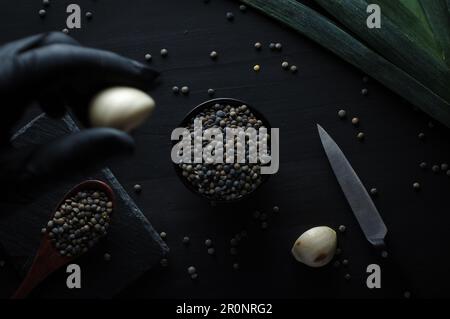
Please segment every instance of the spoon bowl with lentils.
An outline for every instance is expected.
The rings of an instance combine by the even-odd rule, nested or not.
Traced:
[[[218,142],[223,152],[223,161],[207,162],[203,157],[200,163],[192,154],[191,163],[182,162],[174,163],[175,170],[179,178],[188,189],[203,198],[213,203],[230,203],[242,200],[250,196],[268,179],[269,175],[260,174],[262,164],[258,155],[256,162],[249,160],[250,154],[254,154],[258,149],[258,145],[246,136],[242,148],[245,152],[244,162],[237,159],[239,142],[235,137],[234,144],[226,138],[226,129],[241,129],[254,128],[258,133],[260,128],[267,128],[267,136],[263,139],[267,146],[267,154],[270,155],[270,131],[271,127],[267,119],[261,113],[244,101],[230,98],[217,98],[202,103],[191,110],[185,117],[178,127],[188,129],[191,135],[192,153],[196,148],[195,140],[199,138],[194,125],[194,120],[201,120],[202,128],[202,141],[201,146],[214,156],[217,148],[212,147],[208,150],[208,145],[212,142],[204,137],[205,129],[219,129],[224,140]],[[234,153],[228,153],[228,147],[233,148]],[[232,162],[227,160],[227,156],[234,157]],[[173,141],[173,146],[182,140]]]
[[[41,242],[33,262],[24,280],[14,294],[13,298],[18,299],[24,298],[41,282],[50,274],[85,253],[107,234],[110,224],[110,219],[115,206],[115,196],[113,191],[106,183],[96,180],[89,180],[79,184],[67,193],[56,207],[55,213],[51,217],[41,232],[42,236]]]

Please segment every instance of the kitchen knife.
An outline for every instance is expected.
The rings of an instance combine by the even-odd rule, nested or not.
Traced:
[[[343,192],[354,214],[368,241],[376,247],[383,250],[382,255],[387,256],[385,250],[385,244],[384,240],[387,233],[387,229],[379,213],[366,189],[339,147],[329,135],[321,126],[317,124],[319,135],[326,154],[336,177]]]

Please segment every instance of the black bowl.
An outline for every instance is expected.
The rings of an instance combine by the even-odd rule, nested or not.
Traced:
[[[233,106],[237,106],[246,105],[249,109],[258,119],[262,121],[264,128],[265,126],[270,133],[271,126],[265,116],[253,107],[247,103],[243,101],[237,99],[229,98],[216,98],[204,102],[198,105],[188,112],[178,127],[186,127],[190,124],[190,120],[195,117],[204,110],[211,107],[218,103]],[[270,175],[261,175],[262,182],[253,190],[245,195],[235,199],[231,200],[214,200],[210,198],[204,194],[200,193],[182,174],[182,170],[177,163],[173,163],[175,170],[177,175],[186,187],[194,193],[203,198],[211,202],[218,203],[233,203],[245,199],[254,194],[259,187],[265,183],[268,179]],[[172,141],[172,144],[175,145],[179,141]]]

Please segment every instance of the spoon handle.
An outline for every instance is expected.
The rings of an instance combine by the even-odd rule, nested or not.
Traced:
[[[70,258],[61,256],[53,247],[51,241],[46,237],[44,237],[33,262],[26,276],[19,287],[15,292],[11,298],[14,299],[25,299],[31,291],[53,272],[68,262]]]

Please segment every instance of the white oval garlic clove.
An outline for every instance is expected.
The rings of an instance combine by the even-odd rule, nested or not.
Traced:
[[[149,95],[137,89],[129,87],[112,87],[102,91],[95,95],[90,104],[89,109],[89,116],[92,127],[110,127],[119,129],[128,132],[142,124],[153,111],[155,107],[155,102]]]
[[[292,253],[296,260],[305,264],[311,267],[321,267],[329,263],[334,257],[337,245],[337,241],[336,232],[332,229],[326,226],[321,226],[312,228],[306,231],[297,239],[292,248]]]

